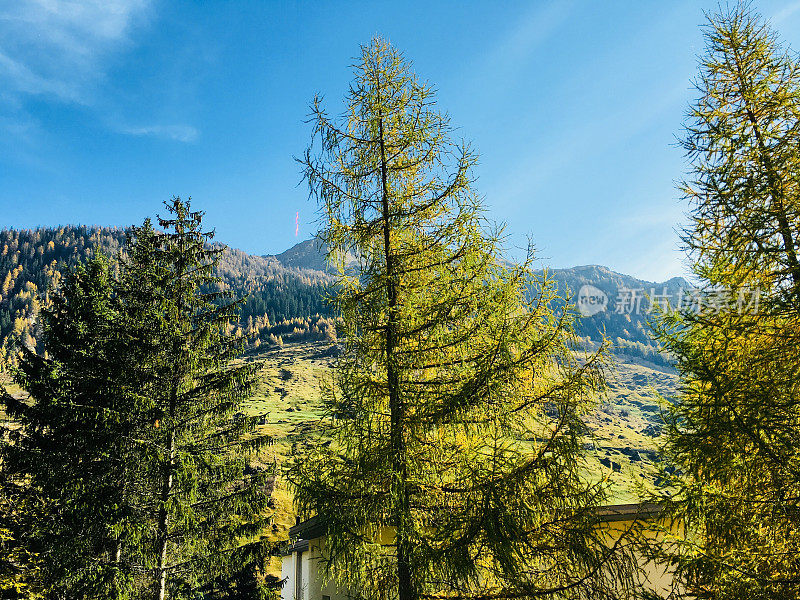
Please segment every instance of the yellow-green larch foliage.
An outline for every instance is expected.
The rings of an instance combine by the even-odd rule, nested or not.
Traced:
[[[681,188],[690,205],[690,223],[683,235],[695,274],[705,291],[702,309],[671,314],[661,323],[660,338],[676,357],[682,379],[680,398],[672,413],[664,450],[669,466],[664,482],[670,513],[684,525],[687,536],[654,549],[677,569],[678,581],[693,597],[723,599],[788,598],[800,595],[800,447],[797,434],[800,429],[800,302],[800,222],[798,188],[800,161],[800,65],[796,56],[781,45],[774,30],[744,1],[709,16],[705,29],[706,49],[696,82],[697,100],[688,114],[683,145],[692,167]]]
[[[605,499],[603,486],[587,483],[583,478],[584,418],[604,384],[600,356],[576,354],[569,310],[554,312],[557,293],[552,281],[531,271],[531,256],[519,267],[501,260],[501,232],[486,222],[481,199],[472,187],[477,154],[466,144],[453,141],[449,118],[437,109],[433,87],[420,81],[407,61],[386,41],[378,38],[361,48],[342,119],[330,118],[318,98],[312,106],[313,141],[301,162],[313,196],[322,207],[324,228],[321,234],[338,277],[334,301],[344,320],[339,337],[344,350],[325,393],[329,408],[325,438],[292,466],[291,476],[300,511],[315,516],[326,526],[325,548],[329,578],[364,598],[474,598],[554,596],[575,598],[603,590],[611,595],[625,587],[627,574],[622,552],[612,553],[598,538],[594,508]]]

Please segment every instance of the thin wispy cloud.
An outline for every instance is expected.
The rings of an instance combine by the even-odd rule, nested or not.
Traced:
[[[650,90],[643,90],[642,94],[621,106],[602,120],[579,121],[570,127],[558,130],[556,135],[541,145],[533,144],[529,153],[520,157],[516,162],[508,167],[508,174],[503,180],[501,189],[492,190],[493,194],[499,197],[514,199],[529,197],[545,179],[551,178],[596,154],[598,149],[609,151],[612,146],[621,146],[628,140],[640,134],[659,120],[671,109],[681,104],[687,94],[688,76],[671,85],[662,83]]]
[[[770,20],[773,25],[777,25],[787,20],[800,10],[800,2],[792,2],[784,7],[775,14],[774,14]]]
[[[92,97],[92,86],[104,76],[106,58],[129,43],[129,32],[145,18],[150,5],[149,0],[105,0],[73,1],[41,0],[11,1],[0,3],[0,85],[13,92],[29,95],[49,95],[65,102],[91,103]]]
[[[569,16],[572,9],[572,2],[559,2],[536,6],[517,24],[506,35],[495,50],[494,58],[501,57],[506,62],[513,64],[528,57],[558,29]]]
[[[647,203],[629,203],[628,211],[616,211],[596,219],[591,239],[587,244],[577,245],[572,258],[573,264],[585,264],[601,256],[612,257],[613,269],[648,281],[661,282],[676,276],[689,276],[681,245],[676,233],[685,221],[682,205],[670,196],[648,199]]]
[[[112,130],[126,135],[154,137],[182,142],[191,142],[198,138],[198,129],[186,124],[146,124],[134,127],[120,124],[120,120],[109,115],[119,114],[120,110],[104,92],[110,66],[117,55],[134,46],[137,30],[147,23],[153,12],[152,0],[0,0],[0,88],[3,92],[0,96],[0,128],[11,136],[36,128],[35,118],[26,110],[26,104],[33,100],[79,105],[91,111]]]
[[[8,56],[0,51],[0,73],[7,86],[7,90],[25,94],[37,95],[42,94],[51,94],[65,100],[79,102],[77,91],[73,86],[73,82],[44,77],[38,74],[25,64]]]
[[[123,128],[120,132],[135,136],[148,136],[169,139],[181,142],[191,142],[196,140],[199,134],[196,128],[185,125],[152,125],[154,126],[134,127]]]
[[[684,220],[685,206],[674,198],[668,198],[638,208],[620,216],[615,215],[615,221],[625,228],[641,230],[660,229],[667,227],[673,227]]]
[[[613,38],[614,43],[595,48],[552,79],[542,79],[541,98],[517,103],[520,108],[509,131],[509,143],[521,144],[516,155],[492,166],[503,176],[492,176],[486,194],[504,215],[513,215],[519,206],[538,206],[542,212],[550,212],[549,226],[532,225],[544,253],[559,253],[558,262],[564,266],[600,260],[657,280],[672,270],[682,271],[677,252],[673,257],[676,241],[674,226],[683,219],[670,178],[661,177],[655,160],[662,160],[666,150],[679,158],[681,150],[669,148],[676,141],[670,131],[678,134],[683,111],[691,96],[690,81],[693,72],[684,57],[650,76],[641,70],[642,61],[661,58],[649,41],[673,34],[673,26],[658,23]],[[619,228],[633,233],[627,243],[630,248],[651,246],[657,250],[627,254],[619,244]],[[580,13],[575,8],[557,28],[555,36],[570,26],[571,19]],[[540,78],[540,63],[524,70],[523,77]],[[538,22],[546,32],[545,23],[558,21],[554,12],[547,20],[540,14]],[[640,152],[648,139],[656,159]],[[552,235],[556,223],[567,228],[568,234]],[[624,162],[609,163],[608,156],[624,156]],[[547,40],[543,49],[531,48],[532,54],[549,52]],[[658,260],[660,250],[669,253],[670,260]],[[598,179],[596,185],[587,184],[586,176]],[[555,200],[562,212],[549,211]],[[586,28],[585,17],[576,27]],[[603,231],[615,232],[605,239]],[[631,55],[641,51],[643,59]],[[657,199],[668,195],[669,201]]]
[[[619,270],[647,280],[658,282],[665,281],[677,276],[688,278],[690,274],[687,268],[684,254],[673,239],[660,238],[655,240],[648,246],[642,248],[640,244],[636,244],[636,252],[620,257]]]
[[[535,53],[569,18],[573,10],[573,2],[566,1],[546,4],[537,4],[501,37],[493,49],[475,69],[474,81],[484,86],[488,77],[492,79],[496,93],[501,91],[496,86],[502,81],[512,81],[514,73],[524,70],[526,63]]]

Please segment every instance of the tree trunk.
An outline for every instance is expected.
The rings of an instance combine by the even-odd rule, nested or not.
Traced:
[[[172,490],[175,461],[175,441],[174,434],[172,430],[168,436],[168,447],[169,459],[167,465],[167,472],[162,487],[160,498],[161,505],[159,510],[158,521],[157,553],[158,557],[157,572],[158,581],[155,600],[164,600],[166,591],[167,569],[166,570],[168,538],[169,515],[166,508],[166,503]],[[177,394],[174,388],[171,401],[174,407],[174,399]]]
[[[170,427],[167,444],[168,460],[166,465],[167,469],[160,496],[160,505],[158,521],[158,559],[157,572],[158,580],[156,596],[156,600],[165,600],[167,581],[167,570],[169,515],[166,505],[172,490],[175,475],[176,459],[175,421],[176,417],[179,385],[184,375],[180,368],[181,342],[174,339],[172,359],[176,361],[170,394],[168,427]],[[179,255],[176,267],[177,275],[177,313],[179,317],[183,315],[184,308],[185,292],[182,283],[186,268],[185,260],[186,250],[184,246],[182,214],[178,213],[179,219],[176,225],[176,235],[178,233]]]
[[[397,316],[397,285],[391,244],[388,176],[382,116],[379,115],[379,134],[381,158],[382,202],[384,249],[386,264],[386,288],[388,307],[388,315],[385,333],[386,349],[387,380],[389,391],[390,417],[390,438],[393,478],[397,483],[397,494],[394,500],[394,523],[396,530],[395,540],[397,556],[398,600],[415,600],[415,593],[410,565],[410,546],[407,533],[409,517],[408,477],[404,430],[405,410],[399,388],[399,378],[394,358],[396,342]]]

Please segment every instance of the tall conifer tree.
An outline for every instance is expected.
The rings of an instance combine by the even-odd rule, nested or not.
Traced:
[[[254,433],[255,419],[237,415],[256,374],[258,363],[235,363],[239,342],[227,333],[240,304],[220,292],[207,292],[214,280],[213,270],[222,249],[209,246],[212,234],[201,229],[202,213],[190,210],[190,205],[176,198],[166,204],[172,218],[158,220],[163,232],[156,231],[149,221],[133,230],[118,264],[118,277],[113,279],[104,258],[75,269],[45,314],[45,357],[26,349],[17,372],[17,382],[32,396],[25,402],[5,394],[6,410],[18,424],[7,431],[11,442],[3,446],[3,484],[25,503],[2,515],[11,522],[14,546],[39,569],[31,583],[49,598],[192,598],[215,593],[220,586],[229,588],[227,577],[240,575],[249,560],[264,558],[269,545],[260,538],[270,517],[271,473],[260,471],[245,475],[246,458],[267,439]]]
[[[669,426],[665,454],[676,477],[665,477],[670,513],[684,525],[686,536],[655,548],[662,558],[672,562],[690,598],[787,599],[800,596],[800,385],[800,187],[800,65],[795,55],[782,48],[775,34],[748,3],[739,3],[709,17],[705,30],[706,46],[697,81],[698,100],[689,113],[683,145],[691,162],[690,177],[681,187],[690,204],[690,224],[684,237],[696,275],[707,291],[703,310],[674,313],[662,323],[660,334],[667,348],[675,354],[682,377],[681,394]]]
[[[234,418],[248,394],[259,366],[255,363],[232,364],[241,343],[227,334],[227,326],[236,315],[239,302],[226,300],[229,294],[206,291],[222,249],[208,246],[214,233],[202,230],[202,212],[192,211],[189,203],[175,198],[166,204],[170,217],[158,220],[163,232],[155,232],[149,222],[134,231],[134,241],[122,269],[121,296],[137,329],[131,339],[149,351],[140,364],[150,378],[145,393],[151,403],[153,441],[150,452],[144,459],[156,488],[150,488],[147,506],[152,507],[154,553],[143,552],[153,570],[153,599],[188,597],[190,593],[240,564],[244,554],[259,547],[258,536],[270,516],[268,472],[243,475],[248,452],[256,450],[267,438],[254,435],[255,418]]]
[[[342,123],[330,118],[317,100],[312,108],[315,139],[302,161],[311,192],[323,207],[326,225],[322,234],[339,275],[336,302],[344,321],[344,351],[326,395],[330,406],[328,435],[333,438],[294,464],[292,474],[300,511],[318,516],[328,529],[325,544],[330,576],[364,599],[587,597],[625,587],[625,561],[601,542],[593,509],[605,499],[602,486],[587,484],[583,476],[584,416],[604,384],[598,355],[577,358],[568,312],[554,313],[554,283],[531,273],[530,260],[514,268],[499,259],[500,234],[487,231],[479,197],[471,187],[475,153],[467,146],[453,142],[448,117],[436,110],[433,88],[420,82],[405,59],[385,41],[377,39],[361,50]],[[526,292],[534,282],[541,292],[530,300]]]
[[[25,552],[39,566],[31,586],[50,597],[124,598],[131,584],[131,574],[121,561],[122,530],[132,525],[125,497],[125,484],[132,455],[129,442],[138,414],[135,397],[126,385],[125,365],[120,362],[118,321],[120,312],[107,261],[100,256],[72,272],[43,314],[47,356],[41,356],[27,348],[23,349],[15,380],[31,397],[23,402],[6,393],[4,397],[7,414],[22,426],[9,428],[10,443],[3,447],[3,472],[6,491],[14,498],[16,506],[9,507]]]

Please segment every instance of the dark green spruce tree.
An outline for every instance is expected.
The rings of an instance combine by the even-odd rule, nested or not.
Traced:
[[[692,164],[683,191],[690,204],[690,224],[684,236],[695,274],[706,291],[702,310],[684,310],[668,316],[661,325],[661,339],[675,356],[682,377],[681,392],[668,428],[665,456],[675,476],[665,478],[666,506],[685,534],[655,547],[656,554],[673,565],[685,598],[781,600],[800,596],[800,305],[800,65],[796,56],[782,47],[776,35],[748,3],[738,3],[710,16],[705,27],[706,51],[702,57],[697,82],[698,99],[689,113],[683,145]]]
[[[170,218],[158,219],[163,232],[155,232],[149,222],[133,231],[134,240],[121,267],[120,296],[132,321],[128,326],[133,342],[147,350],[137,367],[149,375],[144,394],[151,404],[148,413],[151,419],[150,442],[141,460],[147,471],[146,482],[156,484],[140,491],[141,506],[150,509],[150,538],[143,538],[137,549],[145,571],[152,573],[150,599],[188,598],[202,587],[209,594],[208,583],[241,568],[242,563],[270,549],[260,538],[272,513],[270,505],[271,474],[262,471],[244,475],[247,458],[267,440],[254,434],[255,418],[237,417],[256,377],[259,363],[234,363],[241,343],[228,333],[228,325],[237,316],[239,301],[230,301],[225,293],[207,291],[215,280],[213,270],[223,249],[208,246],[214,233],[202,230],[202,213],[191,210],[190,203],[176,198],[167,203]]]
[[[8,585],[41,592],[45,598],[94,598],[169,599],[222,596],[245,597],[259,591],[249,566],[266,559],[272,546],[261,539],[270,517],[271,472],[255,471],[245,476],[246,461],[267,439],[254,433],[254,418],[238,417],[260,365],[235,361],[240,343],[228,331],[240,304],[214,289],[213,269],[223,248],[209,246],[212,234],[201,229],[202,215],[177,198],[166,204],[172,218],[158,220],[163,232],[154,230],[150,222],[133,229],[112,276],[106,260],[96,259],[72,272],[44,316],[44,356],[25,349],[15,380],[31,397],[23,401],[6,392],[4,400],[12,424],[7,428],[2,460],[4,495],[2,525],[3,544],[13,544],[14,555],[26,559],[29,578],[5,568]]]
[[[140,419],[136,394],[126,385],[126,365],[120,361],[119,307],[107,261],[101,256],[71,272],[50,307],[43,311],[45,356],[24,347],[15,375],[16,383],[31,396],[26,401],[4,393],[5,412],[17,425],[5,430],[8,437],[2,455],[4,494],[15,499],[9,515],[17,534],[15,538],[31,561],[23,567],[30,577],[27,588],[41,592],[46,598],[124,598],[131,584],[132,574],[121,561],[123,531],[133,526],[126,503],[124,483],[128,477],[132,452],[130,441]]]
[[[342,121],[329,117],[317,100],[313,105],[314,140],[302,161],[312,194],[324,210],[325,227],[321,235],[330,248],[329,260],[338,270],[336,305],[343,318],[344,350],[326,394],[330,407],[326,438],[291,468],[296,501],[302,514],[318,516],[328,529],[324,544],[329,577],[360,598],[415,600],[422,598],[614,598],[629,582],[628,564],[620,548],[612,549],[598,527],[595,508],[606,500],[603,486],[586,482],[583,450],[586,431],[583,419],[604,386],[600,356],[577,353],[569,311],[554,313],[557,292],[551,280],[534,276],[529,261],[516,268],[500,260],[500,235],[486,228],[481,201],[471,186],[476,156],[469,148],[453,141],[449,119],[436,109],[433,88],[420,82],[404,58],[384,40],[376,39],[362,48]],[[542,292],[530,299],[526,292],[534,281]]]

